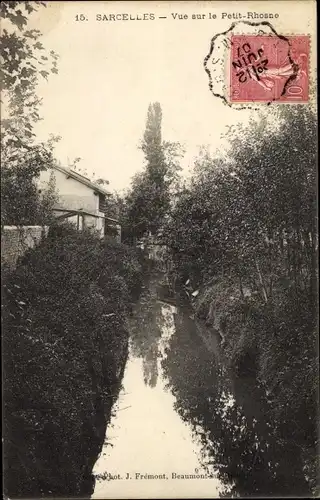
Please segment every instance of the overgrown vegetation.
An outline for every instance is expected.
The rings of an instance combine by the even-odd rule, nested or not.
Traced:
[[[223,413],[225,390],[221,390],[220,417],[211,392],[217,390],[212,383],[215,369],[211,353],[206,349],[199,353],[195,338],[186,339],[184,323],[171,341],[174,355],[167,361],[175,367],[180,358],[196,368],[191,378],[181,369],[176,375],[184,390],[177,390],[177,403],[188,420],[204,424],[220,451],[221,475],[234,483],[233,494],[248,492],[247,475],[257,461],[268,461],[268,474],[261,473],[260,486],[250,491],[272,493],[270,485],[275,480],[274,491],[284,494],[292,490],[291,485],[281,483],[283,462],[294,455],[296,490],[316,492],[318,379],[317,360],[317,256],[318,250],[316,208],[316,117],[311,108],[293,105],[274,108],[273,121],[263,115],[247,127],[229,129],[229,151],[212,157],[204,149],[195,163],[194,174],[188,186],[181,188],[178,177],[181,146],[162,140],[162,111],[159,102],[149,106],[141,148],[145,157],[144,169],[135,176],[130,190],[124,198],[115,195],[110,202],[110,214],[121,219],[125,241],[132,243],[145,237],[146,246],[151,236],[163,245],[162,257],[174,282],[186,285],[197,315],[222,334],[224,350],[234,372],[243,378],[254,379],[267,402],[260,414],[260,421],[268,424],[260,435],[272,434],[272,443],[280,443],[277,451],[269,450],[269,441],[263,437],[263,447],[253,455],[246,452],[247,442],[241,431],[243,417],[235,406]],[[49,237],[27,253],[14,270],[6,270],[3,282],[3,304],[5,492],[8,497],[69,496],[90,495],[93,488],[92,467],[101,449],[112,404],[117,395],[127,355],[128,340],[126,319],[142,285],[143,266],[134,249],[106,240],[102,242],[91,231],[79,233],[69,225],[51,227]],[[3,28],[1,35],[1,93],[6,114],[2,120],[1,138],[2,224],[19,225],[52,224],[52,209],[55,199],[53,184],[41,198],[35,181],[41,171],[54,165],[53,147],[57,137],[41,144],[36,142],[33,127],[40,119],[40,101],[35,93],[38,80],[57,72],[57,54],[44,50],[39,30],[27,30],[28,16],[44,6],[43,2],[4,2],[0,6]],[[156,383],[157,342],[153,344],[144,324],[137,327],[135,350],[140,356],[146,350],[144,361],[145,381],[152,386]],[[250,411],[246,407],[251,451],[256,444],[256,431]],[[157,314],[159,303],[145,308],[146,318]],[[237,434],[240,445],[236,454],[233,434]]]
[[[318,380],[317,357],[317,252],[318,248],[316,226],[316,117],[311,109],[299,106],[276,108],[272,122],[263,116],[260,122],[252,122],[248,127],[229,131],[230,148],[226,154],[213,157],[204,152],[197,160],[193,177],[188,188],[181,193],[165,232],[165,241],[171,249],[173,272],[183,282],[189,281],[190,290],[200,290],[194,304],[197,313],[221,333],[230,362],[237,373],[253,375],[262,382],[272,401],[272,417],[280,439],[290,436],[299,446],[304,457],[310,457],[307,475],[314,487],[316,481]]]
[[[173,192],[178,184],[179,160],[183,152],[180,144],[162,140],[162,112],[160,104],[157,102],[149,105],[146,123],[146,127],[141,145],[145,158],[145,164],[143,170],[134,176],[131,187],[124,199],[119,205],[120,211],[120,220],[124,229],[124,238],[130,242],[150,234],[154,236],[162,229],[165,220],[171,209]]]
[[[93,488],[92,468],[103,445],[107,421],[114,400],[117,396],[127,355],[128,337],[126,327],[126,319],[132,298],[140,291],[142,272],[138,257],[132,250],[114,242],[103,242],[89,232],[78,233],[71,225],[52,227],[49,236],[36,248],[29,251],[15,270],[8,273],[4,281],[3,305],[4,399],[4,427],[5,445],[4,452],[5,492],[10,497],[23,496],[34,497],[56,495],[71,496],[92,494]]]
[[[34,125],[41,119],[40,114],[41,99],[37,96],[37,85],[40,80],[48,77],[50,73],[57,73],[57,63],[58,57],[54,51],[47,52],[41,42],[42,33],[37,29],[28,30],[28,22],[29,16],[39,9],[45,7],[45,3],[40,1],[28,2],[3,1],[0,8],[1,24],[1,59],[0,82],[2,115],[1,120],[1,225],[41,225],[49,224],[52,220],[52,213],[51,209],[55,201],[54,186],[50,186],[47,193],[39,194],[37,187],[36,180],[42,170],[49,168],[54,164],[53,149],[54,143],[59,138],[52,137],[45,143],[37,143],[34,131]]]
[[[86,231],[80,233],[70,225],[55,226],[52,209],[56,200],[54,183],[50,180],[47,192],[39,194],[37,179],[42,170],[52,167],[55,162],[53,152],[54,144],[58,138],[52,137],[45,143],[38,143],[33,127],[40,119],[41,100],[37,97],[37,84],[41,78],[47,78],[50,72],[57,73],[57,55],[52,51],[48,52],[41,43],[41,31],[27,29],[29,17],[36,11],[45,7],[45,2],[9,2],[3,1],[0,10],[2,24],[1,39],[1,94],[3,115],[1,125],[1,225],[50,225],[49,236],[22,258],[15,269],[2,269],[3,300],[2,304],[4,381],[4,457],[5,495],[9,497],[25,497],[90,495],[93,490],[92,468],[101,450],[111,409],[118,392],[127,356],[128,337],[126,327],[126,318],[131,309],[131,302],[139,295],[142,273],[141,263],[135,251],[106,238],[103,242],[93,233]]]

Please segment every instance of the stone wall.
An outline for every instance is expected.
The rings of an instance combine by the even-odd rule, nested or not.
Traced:
[[[49,227],[33,226],[4,226],[1,235],[1,266],[6,265],[12,268],[16,266],[18,258],[24,254],[28,248],[33,248],[41,239],[43,235],[46,236],[48,232]]]

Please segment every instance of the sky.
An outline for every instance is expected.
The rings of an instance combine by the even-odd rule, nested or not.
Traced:
[[[165,2],[101,2],[49,2],[47,8],[40,11],[31,19],[30,27],[36,27],[43,32],[43,44],[47,50],[53,50],[59,54],[58,75],[50,75],[49,79],[40,83],[38,93],[43,99],[42,113],[43,120],[37,125],[36,132],[40,140],[45,140],[51,133],[62,137],[56,148],[56,156],[65,165],[80,157],[79,166],[90,175],[110,180],[110,188],[120,190],[127,188],[133,175],[142,168],[144,158],[138,147],[144,131],[149,102],[160,102],[163,113],[163,139],[182,143],[187,151],[182,163],[183,173],[187,176],[200,145],[208,145],[213,153],[221,144],[221,136],[229,125],[247,121],[252,111],[231,109],[209,91],[208,78],[202,63],[209,50],[211,37],[229,28],[232,21],[221,17],[222,12],[231,13],[248,10],[248,3],[228,2],[178,2],[169,4]],[[128,13],[134,16],[153,13],[157,16],[155,21],[96,21],[97,14]],[[286,10],[286,15],[278,20],[279,28],[290,21],[291,31],[298,30],[301,25],[301,4],[295,14]],[[256,9],[265,12],[283,11],[283,2],[255,2]],[[188,14],[189,19],[173,20],[172,13]],[[199,20],[191,20],[192,13],[204,13],[206,18]],[[209,12],[217,13],[217,20],[208,20]],[[76,16],[82,14],[86,21],[76,21]],[[162,14],[168,19],[158,19]]]

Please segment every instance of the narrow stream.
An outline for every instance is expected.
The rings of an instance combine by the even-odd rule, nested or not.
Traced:
[[[176,496],[207,497],[218,496],[219,484],[212,469],[203,467],[201,459],[202,453],[201,442],[193,432],[191,426],[182,419],[175,409],[175,398],[167,385],[167,380],[161,363],[165,359],[169,341],[175,330],[174,322],[175,306],[159,304],[157,311],[161,317],[161,334],[156,343],[156,349],[152,345],[144,358],[137,355],[133,340],[130,347],[130,353],[123,380],[123,389],[120,394],[113,418],[107,432],[107,442],[93,472],[97,474],[109,473],[105,479],[97,480],[93,498],[148,498],[152,496],[171,497]],[[179,475],[204,476],[198,479],[195,477],[187,481],[179,480]]]
[[[290,439],[279,440],[273,429],[274,424],[268,417],[269,402],[264,392],[254,378],[249,376],[238,378],[232,376],[223,356],[218,335],[195,320],[187,309],[159,302],[154,284],[145,289],[130,322],[130,351],[119,399],[113,410],[113,416],[107,431],[105,444],[93,471],[97,478],[93,498],[211,498],[222,496],[296,496],[308,496],[309,490],[303,471],[301,453]]]

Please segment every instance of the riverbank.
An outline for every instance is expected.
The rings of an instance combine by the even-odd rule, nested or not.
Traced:
[[[129,327],[130,335],[130,344],[129,355],[119,398],[114,408],[111,424],[107,429],[104,447],[94,469],[97,480],[93,498],[97,499],[133,497],[138,498],[174,498],[187,480],[188,495],[194,498],[199,497],[218,496],[220,485],[212,469],[204,469],[202,463],[202,446],[200,437],[197,438],[188,422],[176,410],[176,398],[168,384],[168,376],[165,370],[165,360],[170,354],[171,339],[176,335],[176,319],[179,313],[174,305],[164,301],[166,297],[161,293],[163,282],[163,272],[154,272],[150,280],[144,284],[144,289],[138,302],[134,308]],[[185,366],[188,371],[193,367]]]
[[[178,294],[175,303],[160,272],[145,287],[130,319],[130,348],[121,391],[113,412],[111,423],[107,429],[103,450],[93,470],[97,478],[93,499],[124,497],[153,498],[155,493],[169,499],[178,496],[187,488],[188,496],[205,498],[239,496],[276,497],[289,496],[293,489],[297,496],[308,496],[313,493],[311,479],[305,466],[311,463],[303,453],[296,438],[282,432],[274,418],[274,402],[266,393],[266,388],[252,371],[234,369],[218,331],[197,316]]]
[[[310,146],[316,141],[316,116],[312,107],[291,106],[274,109],[271,122],[266,116],[257,122],[253,119],[244,127],[235,127],[227,132],[228,146],[223,152],[218,150],[213,154],[204,149],[195,162],[190,178],[178,196],[160,234],[161,243],[168,249],[168,262],[173,284],[180,282],[192,301],[195,315],[220,334],[228,364],[236,376],[256,379],[269,400],[268,411],[276,441],[286,444],[293,454],[299,456],[303,473],[300,477],[301,488],[305,491],[303,478],[307,479],[311,493],[317,495],[318,481],[318,379],[318,270],[317,257],[318,253],[316,171],[315,149]],[[299,487],[288,482],[286,496],[296,495]],[[249,496],[257,493],[253,490],[248,492]]]
[[[273,433],[283,456],[294,454],[296,458],[294,466],[296,482],[295,492],[304,495],[316,495],[318,491],[318,444],[317,425],[318,411],[317,382],[318,378],[316,325],[314,316],[309,314],[316,309],[314,293],[294,287],[274,287],[272,300],[266,302],[244,285],[241,290],[237,284],[230,279],[217,277],[206,284],[199,287],[199,292],[192,302],[195,318],[199,318],[202,324],[219,333],[223,354],[236,380],[256,381],[259,386],[259,391],[265,401],[263,405]],[[278,489],[276,494],[286,494],[290,491]]]
[[[9,497],[90,496],[94,487],[93,466],[102,447],[113,404],[117,398],[128,354],[128,334],[126,323],[133,298],[138,296],[142,280],[142,265],[134,251],[111,241],[103,243],[88,232],[79,233],[67,226],[53,231],[38,247],[29,251],[14,271],[7,272],[3,282],[4,411],[4,460],[5,494]]]

